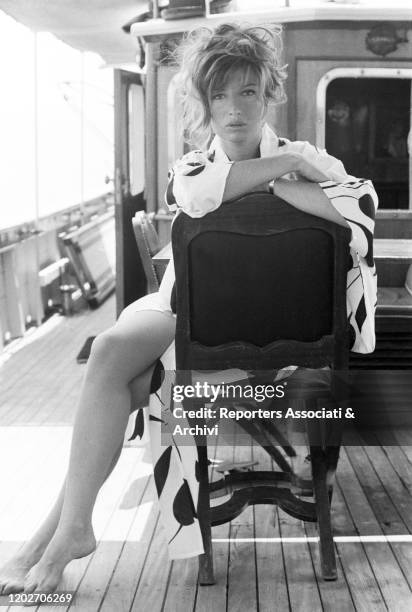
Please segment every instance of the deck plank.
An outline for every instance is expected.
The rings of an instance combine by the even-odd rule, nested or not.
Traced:
[[[387,445],[385,440],[386,436],[378,436],[378,443],[380,442],[383,451],[387,457],[390,464],[396,472],[406,490],[412,495],[412,473],[411,464],[402,448],[391,441],[391,445]]]
[[[33,368],[37,364],[39,364],[53,347],[54,330],[61,319],[58,315],[54,316],[38,328],[30,330],[25,337],[6,349],[2,352],[0,362],[2,366],[0,377],[0,382],[3,390],[2,401],[5,399],[7,392],[13,392],[20,376],[26,376]],[[38,358],[35,362],[33,359],[33,348],[35,344],[35,353]],[[9,366],[13,362],[12,368]],[[13,367],[16,364],[18,368]]]
[[[411,591],[403,573],[389,544],[384,542],[370,543],[365,542],[363,546],[386,604],[390,610],[410,610],[412,604]],[[348,459],[347,453],[343,450],[340,460],[340,466],[342,470],[339,477],[339,481],[351,515],[359,535],[382,535],[382,531],[373,511],[367,500],[355,473]]]
[[[311,556],[320,596],[324,610],[330,610],[337,609],[343,612],[351,612],[355,609],[350,589],[347,583],[343,566],[340,559],[338,548],[335,543],[335,551],[338,577],[336,581],[325,581],[322,576],[321,572],[321,568],[318,525],[307,521],[304,525],[305,532],[308,538],[317,538],[316,542],[309,541],[308,545]],[[333,535],[345,534],[345,526],[342,524],[337,501],[336,496],[334,496],[331,508],[331,518]],[[303,473],[299,470],[304,469],[304,477],[307,478],[312,474],[310,468],[305,461],[305,457],[309,452],[309,446],[304,446],[302,441],[301,446],[297,446],[298,456],[294,462],[298,469],[297,473]],[[309,501],[313,501],[312,497]]]
[[[348,452],[352,466],[356,472],[369,503],[377,518],[380,527],[385,535],[409,535],[412,521],[412,498],[405,489],[387,459],[381,448],[375,447],[368,447],[364,450],[359,447],[352,447]],[[390,547],[408,584],[410,590],[412,585],[412,545],[407,542],[391,542]],[[412,607],[412,592],[405,600],[403,604],[405,608]],[[369,466],[365,459],[365,455],[370,462]]]
[[[99,333],[114,323],[115,317],[115,303],[113,295],[95,311],[83,311],[70,317],[54,315],[50,319],[10,347],[6,348],[0,356],[0,384],[3,391],[1,401],[5,400],[9,391],[15,392],[19,379],[37,371],[47,376],[52,374],[53,370],[61,363],[72,361],[76,356],[87,337]],[[50,361],[54,367],[51,371],[42,369],[42,363]],[[55,361],[58,353],[59,359]],[[74,360],[73,365],[77,365]]]
[[[280,542],[270,542],[256,541],[256,558],[259,610],[287,610],[290,604],[285,572],[282,547]],[[254,507],[255,529],[255,538],[280,538],[277,506],[267,505],[258,505]],[[260,447],[253,445],[253,459],[259,462],[255,469],[264,470],[271,470],[273,466],[269,455]]]
[[[114,473],[103,487],[97,500],[93,523],[95,531],[99,536],[98,546],[90,561],[77,587],[75,602],[70,609],[82,611],[86,609],[91,612],[100,608],[106,591],[122,552],[126,540],[136,514],[136,506],[140,503],[151,472],[150,467],[142,461],[144,449],[126,448],[122,454]],[[135,482],[138,486],[133,488],[133,495],[136,495],[134,503],[123,503],[130,496],[129,491]]]
[[[228,579],[230,523],[212,527],[212,538],[214,569],[216,581],[214,585],[204,586],[197,587],[197,595],[195,608],[196,612],[209,612],[211,609],[214,612],[226,612],[227,606],[227,601]],[[209,457],[221,462],[233,460],[233,448],[224,445],[222,441],[218,439],[217,443],[209,451]],[[210,477],[211,481],[220,479],[222,475],[216,470],[217,465],[212,467]],[[216,503],[221,503],[224,498],[217,498]],[[198,564],[196,559],[196,569]]]
[[[150,543],[144,566],[131,608],[129,612],[141,612],[143,604],[145,610],[161,611],[166,595],[171,568],[171,562],[168,558],[165,535],[158,522],[153,538]]]
[[[383,599],[382,594],[362,544],[355,542],[337,543],[338,552],[345,578],[351,593],[356,611],[369,612],[370,610],[379,611],[383,611],[387,609]],[[347,536],[358,536],[345,500],[338,484],[334,488],[334,497],[333,504],[339,519],[338,523],[334,527],[335,534]]]
[[[281,537],[286,539],[282,542],[282,546],[291,611],[306,611],[317,612],[322,610],[322,606],[314,568],[308,544],[305,540],[306,535],[302,521],[298,521],[280,509],[278,510],[279,522],[279,530]],[[287,540],[295,537],[303,540],[296,543]]]
[[[106,587],[107,578],[101,583],[99,575],[95,568],[101,569],[110,565],[112,558],[105,559],[107,535],[113,515],[116,511],[128,488],[132,476],[139,467],[139,456],[132,452],[136,449],[126,449],[119,461],[110,478],[103,486],[99,494],[93,517],[93,525],[98,545],[95,552],[85,558],[73,561],[66,569],[62,581],[59,586],[60,590],[74,591],[74,600],[69,610],[97,610]],[[64,606],[47,606],[47,610],[61,611],[69,608]],[[45,606],[34,608],[37,612],[44,610]],[[91,572],[93,580],[88,580]],[[103,583],[103,592],[100,591]],[[17,609],[12,607],[12,611]]]
[[[62,590],[74,591],[74,600],[69,610],[97,610],[101,597],[100,591],[102,587],[97,576],[93,584],[88,582],[89,572],[98,565],[101,555],[100,551],[104,546],[106,539],[106,533],[114,512],[115,512],[131,477],[137,465],[138,458],[127,448],[128,452],[123,453],[109,480],[103,486],[99,494],[93,516],[93,526],[97,541],[97,548],[95,552],[85,558],[73,561],[66,569],[60,586]],[[59,611],[63,608],[50,606],[47,608]],[[41,612],[44,607],[40,606],[37,612]],[[106,585],[105,581],[104,590]]]
[[[43,461],[44,457],[39,458],[35,452],[29,464],[33,463],[38,467],[37,474],[41,474],[41,478],[27,477],[26,482],[20,485],[17,495],[13,495],[13,491],[5,490],[7,498],[11,492],[11,499],[2,510],[1,519],[2,543],[0,547],[0,565],[21,546],[24,541],[35,531],[46,515],[56,498],[62,479],[64,468],[64,456],[68,453],[69,435],[66,435],[66,439],[62,439],[59,448],[54,449],[53,456],[46,457],[47,461]],[[19,606],[15,606],[10,609],[17,612],[28,609]],[[44,448],[45,454],[50,448],[45,440]]]
[[[335,547],[338,576],[337,580],[333,582],[324,580],[321,574],[321,565],[319,547],[319,541],[315,542],[309,542],[309,548],[315,573],[323,609],[327,611],[336,609],[340,612],[353,612],[355,609],[352,597],[345,575],[336,546]],[[318,533],[317,526],[313,523],[305,523],[305,532],[309,538],[318,537]]]
[[[36,330],[27,341],[23,340],[20,349],[16,348],[2,364],[0,368],[0,383],[2,391],[0,398],[0,423],[4,424],[21,420],[27,422],[28,414],[33,419],[40,419],[43,412],[47,418],[51,408],[55,408],[63,403],[66,407],[66,413],[71,420],[75,406],[71,406],[72,402],[69,393],[77,388],[83,378],[84,368],[76,363],[76,356],[87,336],[97,334],[114,322],[114,303],[112,299],[103,305],[98,319],[88,312],[70,318],[55,316],[53,326],[48,322]],[[23,380],[25,384],[18,383]]]
[[[194,610],[196,599],[197,589],[196,585],[198,574],[198,565],[196,557],[174,561],[171,565],[171,569],[169,581],[167,588],[167,592],[163,608],[164,612],[174,612],[178,610],[190,611]]]
[[[150,478],[144,491],[143,497],[136,510],[132,524],[117,564],[110,579],[101,608],[101,612],[111,612],[115,610],[119,612],[126,612],[131,609],[143,569],[148,549],[158,522],[159,513],[157,507],[155,487],[153,478]]]
[[[60,364],[58,367],[48,361],[43,363],[38,369],[33,369],[25,378],[25,385],[22,389],[17,388],[8,400],[4,402],[0,415],[1,423],[5,425],[16,424],[22,422],[28,423],[33,422],[40,423],[42,418],[47,416],[58,406],[60,401],[67,402],[66,394],[73,386],[74,381],[81,380],[80,372],[71,370],[67,372],[69,365]],[[53,377],[45,372],[53,371]]]
[[[228,602],[227,606],[229,611],[246,610],[253,612],[258,610],[257,591],[256,562],[255,560],[256,550],[254,542],[246,542],[236,541],[242,538],[254,538],[254,516],[253,507],[249,506],[247,509],[231,522],[230,529],[230,542],[229,557],[228,580]],[[235,462],[251,461],[252,457],[252,448],[251,444],[247,446],[235,444],[233,457]],[[246,589],[240,588],[240,585],[248,585]]]
[[[5,509],[12,501],[14,497],[18,496],[22,499],[27,499],[24,486],[41,471],[41,466],[50,460],[65,440],[67,433],[63,428],[50,428],[0,427],[0,480],[3,492],[0,501],[0,516],[4,516]],[[35,455],[36,461],[32,460]]]
[[[410,533],[412,529],[412,496],[405,487],[403,482],[389,461],[387,456],[381,447],[375,446],[368,446],[364,447],[351,447],[347,451],[351,464],[359,479],[370,505],[373,509],[383,533],[398,535]]]
[[[37,448],[33,447],[33,455],[27,463],[27,470],[20,472],[18,480],[5,489],[2,495],[5,502],[1,509],[1,532],[0,541],[16,540],[22,543],[37,527],[56,498],[63,480],[70,439],[69,432],[62,432],[57,446],[44,440],[41,452],[37,454]]]
[[[402,427],[401,429],[397,429],[394,431],[394,435],[397,442],[400,446],[407,457],[409,462],[412,464],[412,427]]]

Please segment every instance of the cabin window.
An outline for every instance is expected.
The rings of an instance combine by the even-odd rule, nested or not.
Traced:
[[[348,173],[353,175],[372,179],[379,196],[380,209],[408,209],[412,207],[410,201],[410,187],[411,165],[408,146],[411,136],[411,75],[401,74],[412,71],[381,69],[382,77],[378,75],[376,69],[356,69],[356,74],[352,76],[354,69],[342,69],[331,71],[342,75],[332,75],[328,82],[324,83],[324,95],[323,108],[318,116],[323,125],[324,130],[321,145],[326,147],[328,153],[342,160]]]
[[[129,87],[128,91],[129,139],[129,163],[130,195],[136,195],[143,192],[144,188],[145,164],[145,134],[144,111],[144,95],[142,86],[132,83]]]

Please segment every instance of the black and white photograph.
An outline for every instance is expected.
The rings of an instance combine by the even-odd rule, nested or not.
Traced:
[[[412,8],[407,0],[235,0],[0,0],[0,188],[0,611],[55,609],[86,612],[333,612],[410,612],[412,605]]]

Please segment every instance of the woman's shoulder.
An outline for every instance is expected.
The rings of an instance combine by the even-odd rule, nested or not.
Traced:
[[[193,176],[201,172],[206,164],[213,162],[213,154],[209,154],[199,149],[195,149],[188,152],[176,161],[173,167],[174,174],[181,174]]]

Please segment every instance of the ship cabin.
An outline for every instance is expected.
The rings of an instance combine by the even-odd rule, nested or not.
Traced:
[[[349,4],[325,3],[309,8],[307,3],[290,3],[290,5],[259,12],[226,13],[186,19],[150,19],[130,24],[130,35],[138,40],[137,70],[135,74],[121,70],[116,71],[117,106],[116,145],[117,304],[119,309],[140,295],[145,283],[139,287],[138,257],[133,239],[130,220],[136,210],[143,208],[154,213],[162,244],[168,243],[172,217],[165,208],[164,199],[168,170],[176,159],[187,151],[179,121],[179,108],[175,93],[174,78],[176,67],[170,59],[170,52],[185,32],[193,28],[237,20],[260,24],[281,23],[283,27],[284,59],[288,66],[287,103],[275,108],[271,121],[279,136],[310,142],[342,160],[349,173],[372,180],[379,196],[375,236],[378,240],[375,252],[378,274],[379,293],[377,317],[379,329],[411,332],[412,301],[410,273],[412,228],[411,95],[412,64],[411,11],[405,7],[385,7],[376,3]]]

